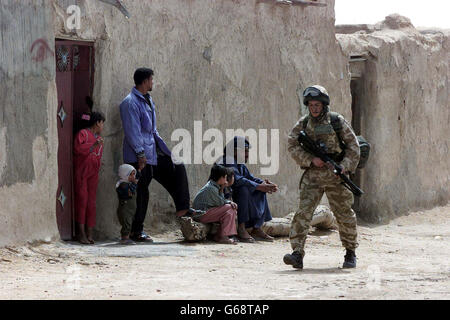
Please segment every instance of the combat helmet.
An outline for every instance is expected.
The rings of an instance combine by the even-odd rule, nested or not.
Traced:
[[[315,85],[308,87],[304,90],[303,95],[303,102],[305,106],[308,106],[308,101],[314,100],[321,101],[324,105],[324,107],[327,107],[330,103],[330,99],[327,90],[323,87],[319,85]]]

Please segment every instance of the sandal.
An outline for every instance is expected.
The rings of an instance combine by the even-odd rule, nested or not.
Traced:
[[[262,234],[256,234],[252,233],[253,238],[258,241],[273,242],[274,240],[274,238],[264,233]]]
[[[254,238],[257,242],[258,241],[273,242],[274,240],[274,238],[269,236],[267,237],[262,237],[254,236]]]

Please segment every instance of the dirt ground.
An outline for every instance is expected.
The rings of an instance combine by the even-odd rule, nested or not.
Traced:
[[[154,235],[155,244],[123,247],[113,242],[97,244],[93,246],[80,246],[76,243],[56,242],[29,245],[21,247],[0,248],[0,299],[230,299],[450,299],[450,205],[416,213],[393,220],[388,226],[359,225],[358,268],[351,270],[341,268],[344,252],[336,232],[321,232],[313,230],[308,238],[303,270],[296,270],[282,263],[283,254],[291,252],[288,238],[279,238],[273,243],[240,244],[235,246],[217,244],[210,242],[190,244],[182,242],[181,232],[168,232]]]

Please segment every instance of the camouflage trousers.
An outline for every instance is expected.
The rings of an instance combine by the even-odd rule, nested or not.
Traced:
[[[298,252],[303,256],[305,255],[304,248],[310,225],[315,210],[319,204],[324,193],[326,193],[331,209],[335,216],[339,229],[340,238],[343,245],[346,249],[354,250],[358,247],[357,236],[357,225],[355,212],[351,208],[353,201],[353,194],[344,185],[340,184],[340,180],[329,171],[320,170],[311,170],[305,173],[304,180],[300,187],[300,202],[299,209],[294,216],[292,222],[289,236],[292,249]]]

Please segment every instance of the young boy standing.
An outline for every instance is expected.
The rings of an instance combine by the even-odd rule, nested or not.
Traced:
[[[136,170],[132,165],[124,164],[119,167],[118,175],[120,179],[116,185],[116,190],[119,200],[119,205],[117,211],[119,221],[122,227],[121,232],[121,244],[128,245],[136,244],[130,237],[131,229],[136,209],[136,192],[138,180],[136,174]]]

